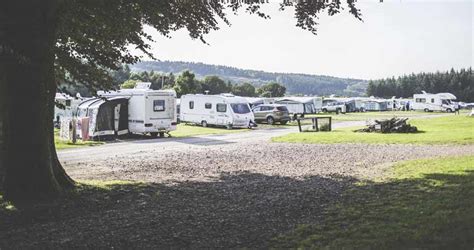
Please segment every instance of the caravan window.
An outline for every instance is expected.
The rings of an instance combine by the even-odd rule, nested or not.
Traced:
[[[424,98],[416,98],[415,102],[416,101],[418,103],[425,103],[426,101],[426,99]]]
[[[431,103],[435,103],[435,99],[433,97],[431,100]]]
[[[153,109],[156,113],[157,112],[165,111],[165,101],[163,100],[154,100],[153,103]]]
[[[248,104],[244,103],[232,103],[234,104],[230,104],[232,109],[234,113],[239,114],[246,114],[251,112],[249,108]]]
[[[217,112],[226,112],[227,110],[227,105],[225,104],[217,104],[216,107]]]
[[[194,101],[190,101],[189,104],[189,109],[194,109]]]
[[[211,109],[212,108],[212,104],[210,103],[205,103],[205,109]]]

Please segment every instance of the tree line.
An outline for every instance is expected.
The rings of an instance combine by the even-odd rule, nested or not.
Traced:
[[[151,89],[174,89],[179,97],[186,94],[210,94],[231,93],[240,96],[255,97],[259,96],[266,97],[280,97],[285,95],[286,89],[283,85],[276,83],[268,83],[257,88],[253,84],[246,82],[235,84],[224,80],[217,76],[213,75],[206,76],[202,79],[198,79],[194,73],[188,70],[182,72],[176,76],[172,73],[163,73],[152,71],[154,70],[132,73],[127,65],[120,70],[114,73],[114,78],[123,83],[119,85],[122,88],[134,88],[137,82],[151,82]],[[127,73],[128,71],[128,77],[125,77]]]
[[[396,78],[389,78],[369,81],[367,89],[367,95],[388,98],[393,96],[406,98],[411,97],[415,94],[424,91],[431,93],[449,92],[455,95],[458,100],[466,102],[474,102],[474,81],[472,68],[456,70],[452,69],[450,71],[431,73],[423,73],[406,75]]]

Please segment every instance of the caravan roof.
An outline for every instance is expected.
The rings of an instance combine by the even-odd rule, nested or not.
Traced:
[[[313,103],[315,98],[318,98],[316,97],[281,97],[283,98],[278,98],[277,101],[291,101],[301,103]]]

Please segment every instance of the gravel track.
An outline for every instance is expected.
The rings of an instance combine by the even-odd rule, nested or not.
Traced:
[[[142,205],[132,205],[126,208],[115,208],[118,213],[104,213],[105,219],[99,216],[93,220],[86,216],[91,225],[97,225],[97,221],[104,221],[113,235],[100,228],[94,230],[96,234],[105,235],[99,242],[95,242],[93,246],[118,247],[138,246],[143,247],[215,248],[267,247],[272,238],[289,231],[301,224],[316,224],[330,212],[327,208],[342,199],[342,194],[360,179],[369,179],[380,176],[395,162],[406,160],[442,156],[474,154],[474,146],[431,146],[344,144],[327,145],[272,143],[260,141],[213,145],[189,146],[184,150],[171,152],[155,150],[135,154],[133,158],[125,156],[111,157],[96,163],[88,163],[77,167],[68,167],[67,171],[76,179],[121,180],[143,181],[151,184],[142,190],[125,195],[120,202],[127,199]],[[135,240],[128,235],[128,230],[120,228],[120,224],[109,224],[111,220],[127,221],[136,232]],[[122,217],[127,213],[132,214],[128,219]],[[118,236],[122,242],[113,242]]]
[[[69,174],[78,179],[121,180],[167,183],[187,181],[212,181],[224,174],[247,172],[272,176],[279,176],[295,178],[305,178],[313,175],[328,177],[334,175],[361,178],[370,178],[379,176],[392,163],[405,160],[442,156],[470,154],[474,153],[474,147],[470,145],[466,146],[443,145],[435,146],[400,145],[335,144],[321,145],[313,144],[272,143],[265,141],[261,142],[235,143],[204,146],[188,146],[185,150],[177,151],[164,151],[156,150],[137,153],[132,157],[126,155],[110,157],[97,162],[78,165],[66,169]]]

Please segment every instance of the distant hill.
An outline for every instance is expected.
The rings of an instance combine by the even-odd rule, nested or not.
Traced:
[[[191,70],[199,79],[208,75],[216,75],[223,79],[228,80],[234,83],[249,82],[257,87],[268,82],[277,82],[284,85],[287,89],[287,94],[302,95],[329,95],[333,94],[351,96],[361,96],[365,95],[368,83],[367,81],[359,79],[342,78],[318,75],[291,73],[275,73],[262,71],[241,69],[233,67],[199,63],[172,61],[144,61],[130,66],[131,70],[136,72],[143,71],[152,71],[178,74],[185,70]]]

